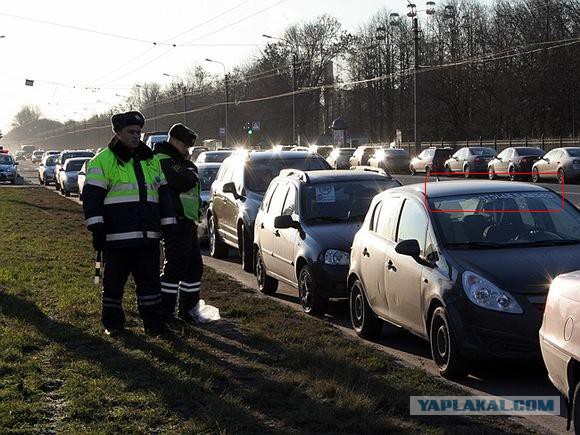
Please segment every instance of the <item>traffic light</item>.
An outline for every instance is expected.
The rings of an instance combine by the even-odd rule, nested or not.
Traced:
[[[251,127],[249,129],[248,127],[247,133],[248,135],[252,135],[253,133],[253,131]]]
[[[251,135],[253,134],[252,123],[250,122],[246,122],[243,127],[243,129],[248,133],[246,134]]]

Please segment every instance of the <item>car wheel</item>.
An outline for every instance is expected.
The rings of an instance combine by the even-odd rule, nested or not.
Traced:
[[[515,173],[515,169],[513,166],[508,169],[509,175],[509,180],[512,181],[517,181],[517,177]]]
[[[278,280],[275,279],[267,275],[266,269],[263,260],[260,250],[261,249],[257,249],[255,261],[256,265],[256,275],[258,286],[259,291],[264,294],[271,295],[276,293],[278,286]]]
[[[496,178],[496,174],[493,166],[489,166],[488,171],[488,176],[489,180],[495,180]]]
[[[298,283],[299,299],[304,312],[308,314],[315,315],[324,314],[328,304],[328,298],[321,295],[320,289],[314,278],[311,268],[307,264],[299,271]]]
[[[535,166],[532,170],[532,180],[535,184],[536,183],[540,182],[540,175],[538,170]]]
[[[16,180],[14,179],[9,182],[13,185],[15,185],[16,184]]]
[[[564,169],[560,168],[561,169],[558,169],[557,179],[559,184],[563,184],[567,182],[566,173],[565,175]]]
[[[469,165],[465,165],[463,168],[464,176],[466,178],[470,178],[470,170]]]
[[[411,165],[410,164],[409,169],[411,175],[416,175],[416,171],[413,165]]]
[[[55,189],[56,191],[60,191],[60,186],[59,182],[55,180]]]
[[[249,235],[245,229],[245,225],[241,224],[238,236],[238,248],[240,257],[242,261],[242,268],[245,272],[254,273],[253,257],[251,249],[252,244],[251,243]]]
[[[83,202],[83,196],[82,192],[79,192],[79,201],[82,202]]]
[[[45,186],[49,186],[49,182],[47,178],[45,178],[43,183]]]
[[[228,248],[226,244],[221,240],[217,231],[215,219],[213,215],[208,218],[209,247],[209,251],[210,255],[214,258],[224,258],[228,252]]]
[[[460,354],[455,337],[454,332],[448,319],[446,310],[442,307],[438,307],[434,312],[431,320],[430,335],[430,343],[432,356],[434,361],[439,368],[440,375],[446,378],[453,379],[459,379],[464,378],[468,375],[465,361]]]
[[[572,419],[574,426],[574,430],[576,434],[580,433],[580,381],[576,386],[574,391],[571,411],[572,413]]]
[[[362,288],[362,284],[357,279],[350,288],[349,306],[351,321],[354,330],[358,336],[366,339],[373,338],[379,335],[382,329],[383,322],[372,311]]]

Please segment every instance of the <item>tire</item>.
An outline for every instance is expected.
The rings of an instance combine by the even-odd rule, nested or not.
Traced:
[[[488,169],[488,176],[489,180],[495,180],[497,177],[494,169],[493,166],[490,166]]]
[[[216,228],[215,219],[212,214],[208,219],[209,246],[209,251],[210,255],[214,258],[224,258],[228,253],[229,248],[225,244],[221,239],[218,233]]]
[[[466,179],[470,178],[470,170],[469,165],[465,165],[463,168],[464,176]]]
[[[432,356],[434,361],[439,368],[439,372],[442,377],[450,379],[461,379],[466,377],[468,373],[465,360],[460,354],[453,330],[449,321],[446,310],[442,307],[438,307],[434,312],[432,316],[430,328],[430,343]]]
[[[250,240],[250,237],[245,228],[245,224],[241,224],[238,235],[238,249],[240,257],[242,261],[242,269],[246,272],[250,273],[254,273],[253,253],[251,249],[252,244]]]
[[[43,182],[43,183],[45,186],[49,186],[50,183],[49,182],[47,178],[45,178]]]
[[[580,382],[576,384],[573,396],[571,409],[573,425],[575,434],[580,434]]]
[[[302,308],[305,313],[313,315],[320,315],[325,313],[328,305],[328,297],[321,296],[321,291],[317,283],[314,278],[311,267],[305,264],[300,271],[298,277],[298,285],[299,297]]]
[[[517,181],[518,177],[519,176],[515,175],[515,169],[513,166],[509,168],[508,169],[509,176],[508,176],[510,181]]]
[[[416,171],[413,165],[409,165],[409,168],[410,174],[414,176],[415,174],[416,176]]]
[[[532,182],[535,183],[539,183],[540,181],[540,177],[538,169],[534,167],[532,170]]]
[[[256,263],[256,275],[258,286],[258,290],[262,293],[267,295],[271,295],[275,294],[278,288],[278,280],[274,279],[267,275],[266,270],[261,253],[259,247],[256,252],[255,265]]]
[[[55,189],[56,191],[60,191],[60,185],[55,179]]]
[[[349,302],[349,307],[351,323],[356,334],[362,338],[368,339],[376,337],[380,334],[383,325],[383,321],[377,317],[372,311],[362,288],[361,282],[357,280],[353,284],[350,289]]]
[[[10,181],[11,185],[15,185],[16,184],[16,180],[14,179]]]
[[[568,182],[565,172],[561,167],[560,169],[558,169],[557,179],[559,184],[564,184]]]

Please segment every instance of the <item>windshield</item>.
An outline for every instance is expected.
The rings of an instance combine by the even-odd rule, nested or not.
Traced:
[[[272,179],[277,176],[282,169],[296,169],[305,171],[314,170],[325,170],[330,168],[325,160],[320,157],[307,157],[309,158],[275,159],[271,159],[254,161],[249,163],[245,175],[245,184],[249,190],[260,193],[264,193]]]
[[[151,135],[147,140],[148,143],[153,144],[159,143],[167,140],[168,136],[166,135]]]
[[[351,180],[320,184],[308,185],[303,188],[301,214],[304,219],[321,222],[355,220],[363,220],[374,196],[380,192],[400,185],[395,181],[386,179],[384,180]]]
[[[224,161],[225,159],[231,155],[233,151],[231,152],[221,152],[209,153],[205,153],[198,158],[203,159],[204,162],[211,163],[220,163]]]
[[[61,159],[60,161],[64,163],[67,159],[69,159],[79,157],[94,157],[94,153],[86,151],[81,151],[77,152],[71,152],[63,154]]]
[[[580,212],[568,202],[562,210],[562,197],[552,191],[516,192],[494,193],[436,198],[429,201],[432,210],[449,210],[431,214],[438,225],[444,243],[451,249],[488,248],[497,248],[519,246],[569,244],[580,243]]]
[[[58,156],[54,155],[55,156],[51,156],[47,157],[45,164],[45,166],[55,166],[57,161],[58,161]]]
[[[535,148],[518,148],[517,151],[518,155],[523,156],[539,156],[544,154],[544,153],[541,149]]]
[[[0,164],[3,165],[12,165],[13,163],[12,157],[10,156],[0,154]]]
[[[87,160],[81,160],[77,161],[69,161],[66,167],[66,171],[80,171],[80,170],[82,166],[85,162]]]
[[[471,152],[473,155],[482,156],[493,156],[497,153],[492,149],[490,148],[471,148]]]
[[[200,180],[201,184],[201,189],[202,191],[206,190],[210,190],[212,184],[216,177],[219,167],[211,168],[200,168],[199,171],[198,176]]]

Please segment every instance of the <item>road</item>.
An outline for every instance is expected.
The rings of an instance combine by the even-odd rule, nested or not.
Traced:
[[[456,384],[466,389],[473,395],[511,396],[516,395],[559,396],[557,390],[552,386],[542,365],[518,367],[495,366],[484,367],[464,381]],[[404,364],[421,367],[433,376],[438,376],[437,368],[431,359],[428,343],[411,334],[392,326],[385,326],[381,337],[372,343],[357,339],[396,358]],[[239,259],[232,249],[227,259],[219,260],[204,255],[204,264],[222,273],[250,288],[256,288],[256,281],[253,275],[242,272]],[[530,416],[524,417],[529,425],[544,433],[566,433],[566,421],[563,401],[561,407],[561,416]],[[350,325],[347,301],[332,301],[325,319],[347,335],[357,337]],[[296,290],[288,286],[281,284],[277,293],[272,298],[302,314]],[[24,180],[24,184],[39,184],[36,167],[26,160],[19,167],[19,172]],[[580,185],[568,185],[566,189],[565,198],[580,208]],[[424,176],[395,175],[405,185],[424,181]],[[561,194],[561,186],[554,182],[540,184]],[[78,202],[78,197],[74,195],[70,199]],[[54,190],[53,186],[48,188]]]

